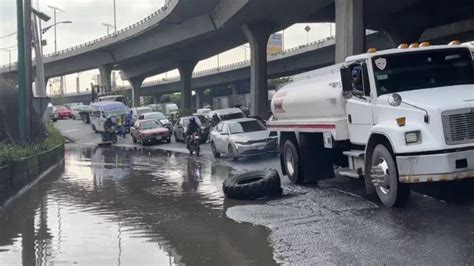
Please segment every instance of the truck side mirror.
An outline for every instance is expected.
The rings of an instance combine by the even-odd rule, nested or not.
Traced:
[[[342,66],[340,70],[341,76],[341,80],[344,93],[345,92],[352,91],[352,81],[351,70],[349,66]]]

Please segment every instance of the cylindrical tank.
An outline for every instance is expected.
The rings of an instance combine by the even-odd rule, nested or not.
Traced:
[[[295,76],[294,81],[283,87],[276,93],[272,99],[271,107],[274,117],[278,120],[309,120],[317,118],[345,117],[345,100],[342,94],[342,89],[340,73],[340,64],[322,69]]]

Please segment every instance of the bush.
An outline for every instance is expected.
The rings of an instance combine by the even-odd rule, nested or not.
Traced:
[[[47,126],[48,137],[42,142],[38,144],[30,145],[21,145],[4,142],[0,144],[0,167],[8,164],[14,161],[17,161],[22,159],[51,149],[58,145],[64,143],[64,138],[60,132],[55,128],[51,125]]]

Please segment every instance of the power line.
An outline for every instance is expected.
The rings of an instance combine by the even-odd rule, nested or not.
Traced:
[[[0,39],[9,37],[17,34],[17,32],[13,32],[13,33],[8,34],[0,37]]]

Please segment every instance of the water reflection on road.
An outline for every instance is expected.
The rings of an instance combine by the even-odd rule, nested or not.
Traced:
[[[68,146],[64,168],[57,170],[12,204],[0,212],[0,265],[22,265],[76,264],[138,265],[149,264],[169,265],[180,264],[205,265],[254,264],[263,265],[273,264],[272,251],[267,242],[268,233],[266,229],[233,222],[225,216],[224,199],[221,189],[222,181],[229,175],[230,169],[226,166],[206,160],[172,153],[160,152],[89,148]]]

